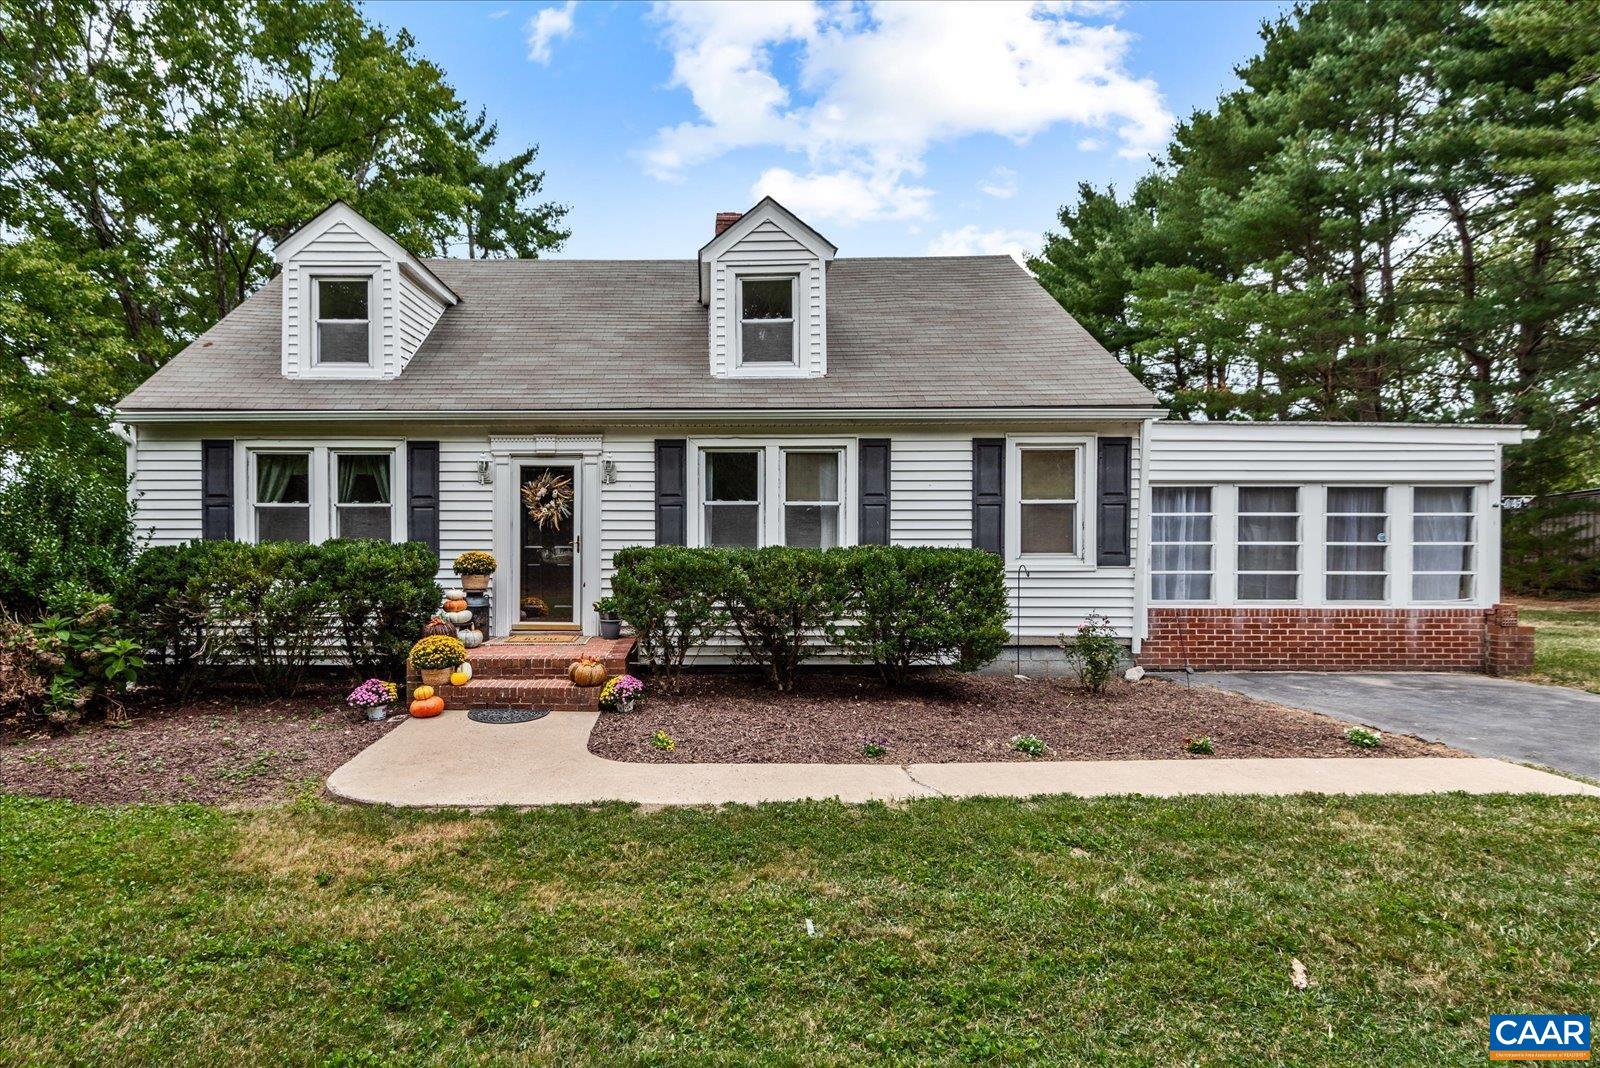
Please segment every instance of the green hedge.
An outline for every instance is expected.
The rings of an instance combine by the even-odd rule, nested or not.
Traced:
[[[821,651],[821,638],[841,647],[854,662],[875,665],[888,682],[903,682],[913,668],[938,665],[973,671],[998,655],[1008,639],[1003,564],[997,556],[980,550],[885,546],[864,546],[819,551],[778,547],[754,549],[629,548],[617,554],[613,589],[619,613],[638,637],[640,655],[661,670],[670,686],[691,649],[726,629],[739,639],[738,658],[758,665],[776,689],[792,689],[802,662]]]
[[[400,676],[407,650],[439,603],[435,554],[422,543],[392,544],[360,540],[336,540],[317,545],[282,543],[195,542],[147,549],[133,562],[119,598],[129,630],[144,643],[150,668],[161,672],[170,686],[186,688],[203,668],[243,669],[261,690],[295,690],[312,664],[331,657],[347,665],[355,675]]]
[[[49,606],[55,587],[65,584],[106,593],[116,587],[133,553],[134,527],[125,478],[107,474],[82,457],[60,452],[23,453],[12,466],[0,465],[0,605],[8,614],[28,620],[54,610]]]

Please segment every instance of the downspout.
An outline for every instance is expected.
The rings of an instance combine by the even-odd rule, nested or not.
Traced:
[[[1150,562],[1150,539],[1147,535],[1149,524],[1149,491],[1151,427],[1155,419],[1148,418],[1141,421],[1139,439],[1139,477],[1134,512],[1137,518],[1134,528],[1136,541],[1134,558],[1135,606],[1133,633],[1131,637],[1131,653],[1136,659],[1142,648],[1142,642],[1148,631],[1148,582]]]

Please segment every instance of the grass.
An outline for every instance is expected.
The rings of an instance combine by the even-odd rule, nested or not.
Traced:
[[[1600,1002],[1600,932],[1592,862],[1600,811],[1595,798],[1438,798],[921,801],[899,808],[818,803],[653,812],[618,805],[471,816],[335,808],[311,801],[252,813],[187,806],[98,807],[0,796],[0,1062],[215,1063],[808,1063],[1015,1061],[1181,1063],[1424,1064],[1482,1062],[1490,1012],[1589,1012]],[[1310,989],[1292,988],[1292,960],[1309,969]]]
[[[1600,694],[1600,612],[1541,608],[1523,610],[1520,614],[1521,621],[1535,626],[1535,663],[1530,680],[1580,688]]]

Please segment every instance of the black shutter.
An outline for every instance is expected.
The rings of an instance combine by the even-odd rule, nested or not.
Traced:
[[[407,535],[409,540],[423,542],[438,554],[440,543],[439,463],[440,459],[440,444],[435,441],[412,441],[407,443]]]
[[[686,441],[682,439],[657,439],[655,444],[656,516],[656,545],[684,545],[686,541]]]
[[[202,539],[207,540],[234,540],[234,443],[231,439],[202,440]]]
[[[1128,437],[1101,437],[1098,443],[1098,504],[1097,519],[1098,547],[1097,562],[1099,566],[1129,566],[1131,562],[1131,461],[1132,439]]]
[[[1005,481],[1004,463],[1005,439],[973,439],[972,482],[973,511],[972,524],[972,547],[1000,554],[1004,553],[1004,503]]]
[[[865,545],[889,545],[890,507],[890,438],[878,439],[860,439],[859,444],[860,491],[859,543]]]

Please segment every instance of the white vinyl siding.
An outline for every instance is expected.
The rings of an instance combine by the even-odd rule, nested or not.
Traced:
[[[398,318],[400,351],[399,355],[401,369],[405,366],[420,348],[445,310],[445,305],[411,279],[405,270],[398,272],[399,284],[399,301]]]
[[[129,491],[134,504],[135,531],[142,543],[153,545],[172,545],[199,538],[202,534],[201,490],[202,486],[202,459],[201,444],[199,436],[171,437],[166,429],[140,428],[135,444],[129,447],[132,476]]]

